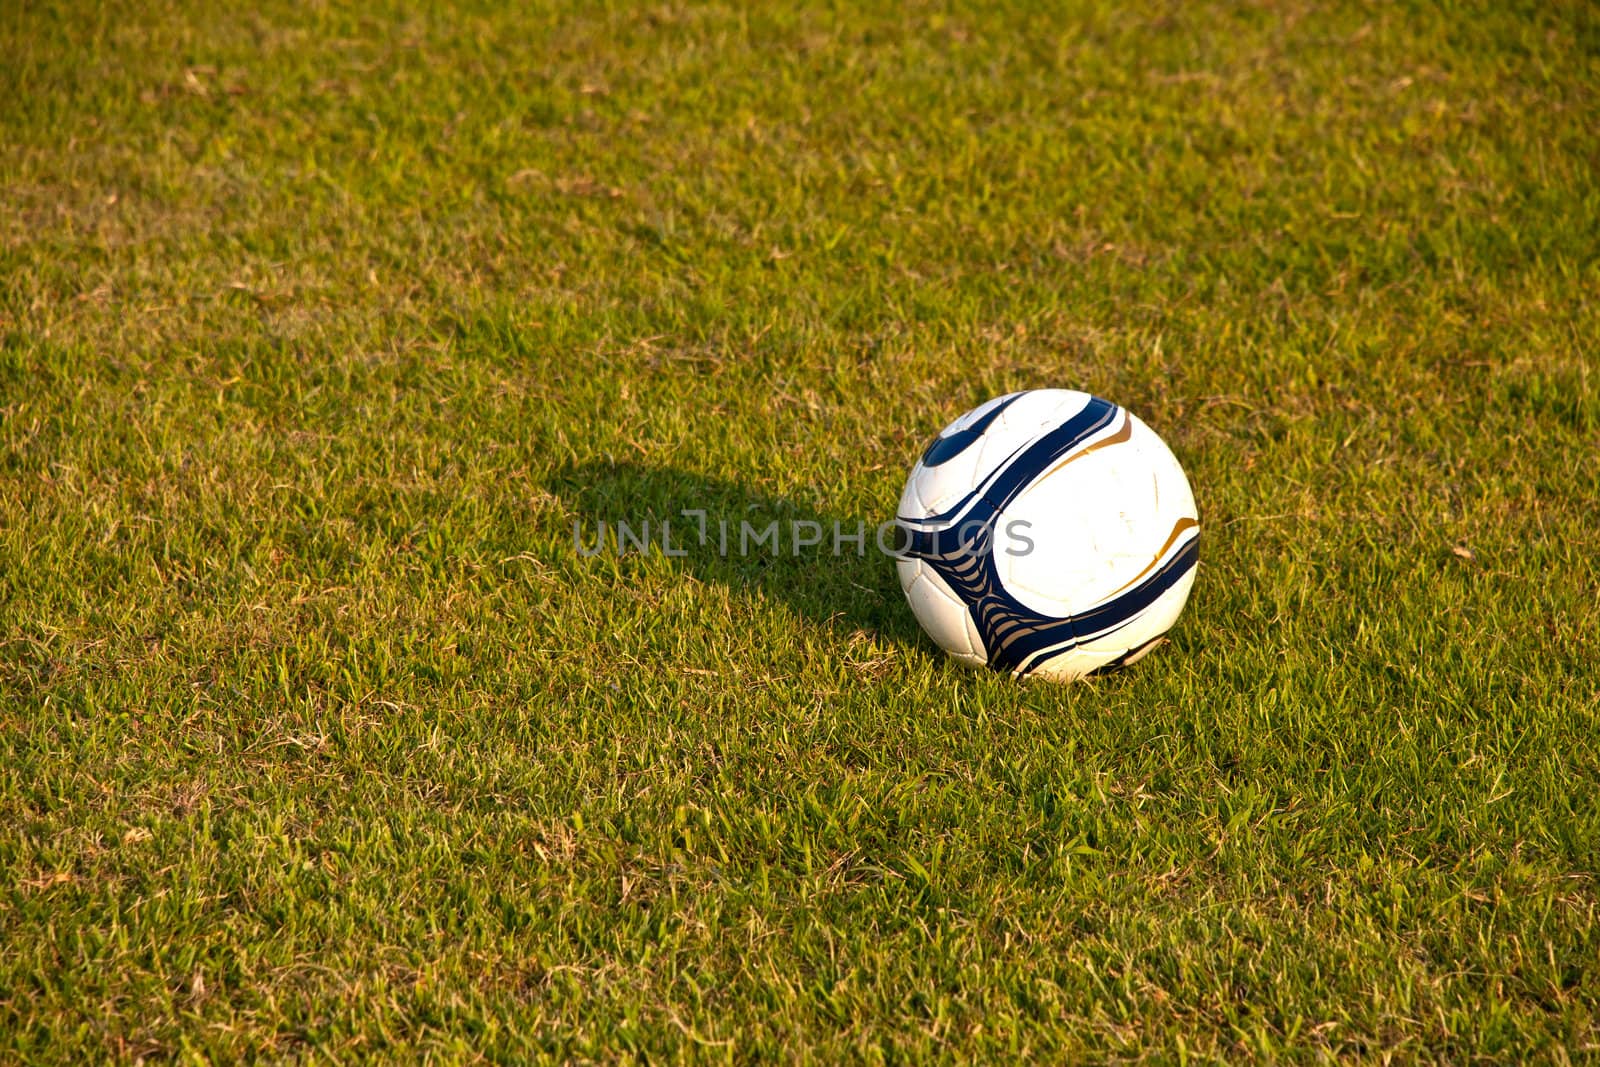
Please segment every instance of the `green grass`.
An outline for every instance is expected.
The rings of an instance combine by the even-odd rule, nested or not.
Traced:
[[[277,3],[266,10],[156,3],[10,5],[0,20],[0,1060],[202,1059],[677,1060],[1594,1060],[1600,1053],[1600,364],[1600,16],[1583,2],[1460,5],[910,5],[839,10],[676,5],[511,12]],[[847,521],[887,518],[920,445],[953,415],[1002,390],[1081,387],[1128,405],[1168,440],[1188,469],[1205,525],[1200,580],[1170,645],[1128,672],[1070,688],[962,671],[919,634],[885,559],[583,558],[571,526],[709,500],[714,509]]]

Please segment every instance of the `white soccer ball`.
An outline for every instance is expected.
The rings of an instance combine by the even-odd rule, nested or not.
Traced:
[[[1019,392],[993,399],[958,418],[931,443],[911,472],[897,510],[899,579],[916,617],[935,642],[962,663],[1064,681],[1131,663],[1153,648],[1177,620],[1194,582],[1200,527],[1192,491],[1176,458],[1158,436],[1130,412],[1087,393],[1054,389]]]

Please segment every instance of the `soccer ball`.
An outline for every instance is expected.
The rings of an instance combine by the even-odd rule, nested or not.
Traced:
[[[1179,617],[1194,581],[1200,528],[1193,496],[1180,465],[1161,439],[1131,412],[1082,392],[1049,389],[1015,393],[991,400],[958,418],[929,445],[910,473],[897,509],[897,570],[914,614],[931,638],[959,662],[1009,673],[1067,681],[1133,662],[1153,648]]]

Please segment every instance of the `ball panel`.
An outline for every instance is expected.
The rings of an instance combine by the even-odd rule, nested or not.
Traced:
[[[921,507],[912,517],[922,517],[940,514],[953,507],[969,494],[980,479],[979,468],[980,448],[975,445],[967,448],[958,455],[935,467],[920,467],[912,479],[916,484],[916,495]]]
[[[897,508],[896,515],[908,518],[918,518],[929,514],[924,505],[918,492],[921,468],[920,464],[915,467],[905,483]]]
[[[909,583],[903,579],[906,571],[902,571],[902,584],[914,614],[930,637],[944,650],[959,660],[975,665],[984,665],[983,645],[970,619],[970,614],[966,607],[940,578],[920,561],[911,561],[914,572]]]

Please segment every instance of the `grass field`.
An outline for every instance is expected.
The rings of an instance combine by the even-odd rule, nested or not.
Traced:
[[[460,9],[275,3],[263,8],[155,3],[8,5],[0,30],[0,1061],[311,1059],[837,1061],[1595,1060],[1600,1054],[1600,363],[1600,12],[1585,3],[935,6]],[[1201,575],[1171,644],[1131,670],[1078,687],[1019,683],[954,667],[919,633],[884,557],[582,556],[572,526],[680,509],[877,523],[926,439],[957,413],[1000,391],[1073,386],[1125,403],[1167,439],[1188,469],[1204,522]]]

